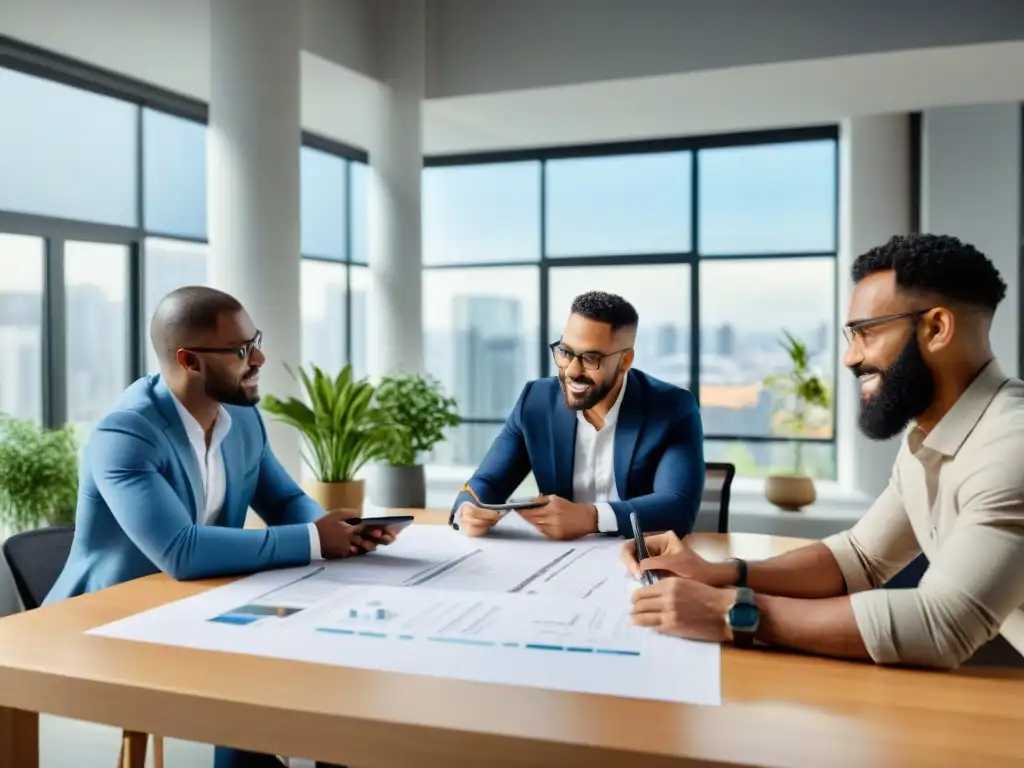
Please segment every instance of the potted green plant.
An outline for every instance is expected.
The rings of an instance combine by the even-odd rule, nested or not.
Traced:
[[[69,424],[55,430],[45,429],[33,420],[24,420],[0,413],[0,527],[7,535],[42,527],[71,524],[75,519],[78,484],[78,449],[73,427]]]
[[[310,467],[315,479],[305,484],[305,491],[326,510],[343,508],[355,510],[361,515],[365,496],[365,481],[356,475],[366,464],[384,458],[389,449],[402,434],[403,429],[373,402],[374,386],[365,379],[355,379],[350,366],[346,366],[335,376],[331,376],[313,364],[309,373],[300,368],[297,374],[308,402],[293,397],[282,399],[270,394],[263,398],[262,408],[280,421],[290,425],[299,431],[307,450],[304,459]],[[292,368],[288,368],[290,375],[297,377]]]
[[[787,331],[783,331],[783,337],[779,342],[790,358],[791,368],[786,374],[768,376],[764,383],[776,393],[776,409],[772,426],[776,434],[803,437],[831,420],[831,395],[827,384],[812,370],[807,346]],[[794,442],[794,462],[791,472],[770,475],[766,482],[766,497],[775,505],[782,509],[796,511],[814,502],[817,496],[813,480],[805,471],[803,459],[803,442]]]
[[[398,373],[382,378],[377,387],[375,398],[377,406],[406,429],[399,439],[390,443],[385,452],[384,462],[377,467],[373,496],[376,503],[387,508],[423,508],[426,504],[426,487],[424,469],[420,459],[445,438],[446,430],[459,424],[460,420],[455,399],[444,394],[440,382],[428,375]]]

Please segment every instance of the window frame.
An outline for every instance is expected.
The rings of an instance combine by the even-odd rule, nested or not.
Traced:
[[[430,156],[424,157],[424,167],[435,168],[540,160],[540,253],[535,260],[424,265],[425,270],[532,266],[539,270],[540,293],[538,351],[541,376],[554,375],[547,345],[551,340],[549,293],[551,270],[569,267],[664,265],[687,264],[690,269],[690,390],[700,403],[701,332],[700,315],[700,266],[703,261],[757,260],[762,261],[794,261],[804,258],[831,258],[838,262],[840,169],[839,127],[836,123],[807,127],[663,139]],[[700,164],[702,150],[829,140],[835,144],[834,178],[834,249],[825,251],[773,252],[702,255],[700,251]],[[690,251],[670,253],[631,253],[612,255],[549,256],[547,245],[547,162],[554,160],[674,152],[691,151],[690,196]],[[837,409],[833,402],[831,437],[797,437],[731,434],[705,434],[705,441],[780,444],[813,443],[832,445],[834,452],[838,443]],[[839,327],[839,276],[837,268],[832,288],[834,329]],[[838,380],[839,368],[838,332],[833,339],[833,388]],[[504,419],[468,417],[461,420],[466,424],[502,424]]]
[[[13,70],[132,104],[136,129],[136,226],[124,226],[73,219],[0,210],[0,232],[39,237],[44,241],[44,270],[42,348],[43,426],[56,429],[65,423],[67,414],[66,325],[66,300],[64,276],[64,245],[68,240],[109,243],[129,246],[126,293],[128,317],[126,342],[128,346],[125,386],[145,374],[148,319],[145,315],[145,240],[149,238],[208,244],[208,237],[187,236],[145,228],[144,108],[209,126],[207,103],[0,34],[0,69]],[[303,129],[300,144],[345,159],[346,227],[344,260],[326,259],[346,270],[346,329],[344,341],[345,359],[351,363],[351,269],[352,263],[351,218],[351,163],[370,164],[366,151]]]

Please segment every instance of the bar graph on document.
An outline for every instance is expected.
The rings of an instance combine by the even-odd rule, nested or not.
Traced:
[[[648,633],[632,624],[627,605],[615,606],[600,602],[538,595],[468,593],[426,588],[414,590],[379,586],[365,587],[351,586],[338,590],[329,605],[311,612],[299,622],[290,622],[293,632],[301,626],[328,635],[368,637],[404,642],[408,641],[493,647],[511,650],[601,654],[623,656],[639,656]]]

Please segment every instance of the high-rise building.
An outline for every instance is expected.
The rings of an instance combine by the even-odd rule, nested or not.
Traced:
[[[20,418],[41,419],[41,334],[39,325],[26,323],[16,324],[0,324],[0,408],[0,412]]]
[[[674,355],[680,351],[680,330],[677,326],[667,323],[661,325],[657,327],[656,344],[656,355],[660,357]]]
[[[716,331],[716,350],[719,355],[729,358],[735,356],[735,331],[732,325],[728,323],[723,323]]]
[[[455,396],[462,414],[469,417],[505,417],[518,398],[525,375],[525,346],[523,338],[522,307],[518,298],[456,295],[453,304],[454,315],[455,381]],[[489,442],[479,430],[464,430],[466,437],[454,458],[455,463],[473,464],[486,451]]]

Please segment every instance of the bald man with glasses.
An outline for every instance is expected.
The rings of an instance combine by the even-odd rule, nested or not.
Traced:
[[[258,409],[260,370],[267,359],[262,351],[262,335],[236,298],[208,287],[190,286],[177,289],[159,303],[151,323],[151,337],[162,371],[135,381],[96,426],[83,449],[74,540],[68,561],[45,602],[49,603],[162,571],[179,580],[244,574],[360,554],[394,538],[390,532],[382,537],[345,522],[358,514],[348,509],[326,512],[300,489],[274,456]],[[268,524],[265,530],[243,529],[250,506]]]

